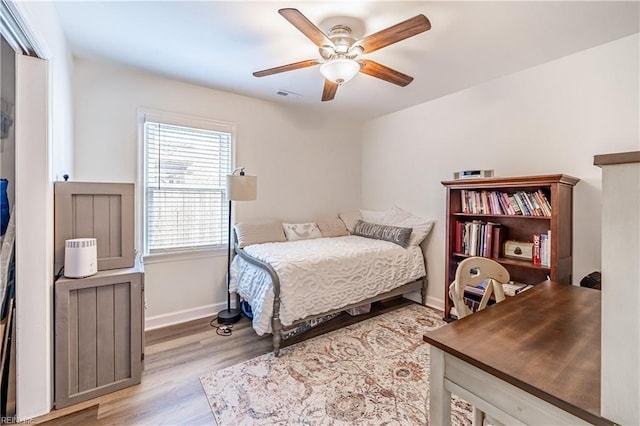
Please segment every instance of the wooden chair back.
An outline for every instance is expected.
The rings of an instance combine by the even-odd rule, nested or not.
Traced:
[[[483,310],[494,293],[496,302],[502,302],[505,298],[504,291],[502,285],[510,281],[510,274],[502,265],[490,259],[482,257],[471,257],[462,261],[458,266],[456,271],[455,280],[450,284],[449,293],[458,314],[458,318],[462,318],[474,313],[464,301],[464,290],[467,285],[477,287],[483,280],[490,280],[487,285],[478,307],[476,311]]]

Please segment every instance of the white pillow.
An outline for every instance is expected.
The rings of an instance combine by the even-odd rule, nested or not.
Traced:
[[[286,240],[281,224],[277,222],[270,222],[268,223],[238,223],[234,225],[235,232],[238,240],[238,247],[242,248],[249,245],[270,242],[285,242]]]
[[[348,236],[349,232],[344,223],[340,218],[336,218],[332,219],[321,219],[317,221],[317,224],[323,237],[329,237]]]
[[[323,237],[320,230],[316,223],[311,222],[309,223],[301,223],[295,224],[283,223],[282,226],[284,230],[287,240],[292,241],[307,239],[319,238]]]
[[[363,220],[373,223],[402,227],[411,227],[412,231],[409,243],[410,246],[417,246],[428,236],[434,224],[434,221],[417,216],[398,207],[394,206],[393,208],[379,211],[373,210],[360,210]]]
[[[353,234],[356,225],[358,220],[362,219],[360,212],[356,210],[352,211],[343,212],[339,213],[339,217],[344,223],[349,233]]]

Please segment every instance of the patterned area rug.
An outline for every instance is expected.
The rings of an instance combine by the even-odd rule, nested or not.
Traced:
[[[236,425],[428,425],[429,347],[422,339],[424,332],[444,325],[438,312],[419,305],[410,305],[399,309],[282,349],[277,359],[270,353],[215,372],[200,378],[201,382],[219,426]],[[452,403],[452,424],[471,425],[471,407],[455,397]]]

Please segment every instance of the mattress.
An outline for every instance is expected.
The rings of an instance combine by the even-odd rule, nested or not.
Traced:
[[[357,236],[346,236],[249,245],[244,248],[247,254],[271,265],[280,278],[280,318],[282,325],[286,327],[303,318],[320,314],[368,299],[420,278],[426,275],[422,251],[419,247],[402,248],[394,243]],[[251,305],[253,313],[253,327],[259,335],[272,332],[271,323],[274,296],[272,279],[266,271],[236,256],[231,265],[230,290],[236,292]]]

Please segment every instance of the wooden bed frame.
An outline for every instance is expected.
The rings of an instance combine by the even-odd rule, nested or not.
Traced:
[[[237,237],[234,230],[234,249],[236,254],[246,261],[266,271],[272,279],[274,296],[272,322],[273,346],[274,353],[277,358],[280,348],[282,325],[279,314],[280,308],[280,281],[278,275],[271,265],[247,254],[243,249],[238,247]],[[295,321],[291,324],[293,325],[335,313],[345,311],[362,305],[367,304],[419,290],[421,294],[421,303],[426,306],[428,280],[426,275],[414,281],[405,284],[388,291],[367,299],[345,306],[315,315],[309,316]],[[423,252],[423,259],[425,262],[425,272],[426,270],[426,259],[424,255],[424,250],[420,247]]]

